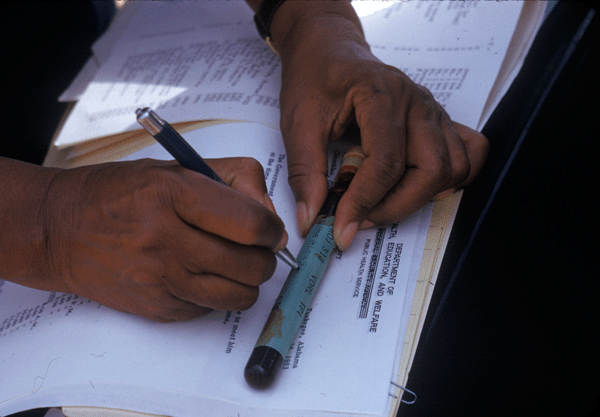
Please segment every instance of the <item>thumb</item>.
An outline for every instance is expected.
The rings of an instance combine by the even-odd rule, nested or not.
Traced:
[[[298,228],[303,236],[307,235],[326,197],[328,188],[327,177],[328,168],[327,153],[327,140],[320,137],[321,133],[313,129],[304,129],[300,130],[294,129],[284,133],[284,141],[286,149],[288,164],[288,181],[296,200]]]

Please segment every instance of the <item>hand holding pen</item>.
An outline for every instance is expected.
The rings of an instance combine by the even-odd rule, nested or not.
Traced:
[[[182,166],[206,176],[213,180],[225,185],[227,185],[206,163],[200,156],[171,125],[162,119],[148,107],[136,110],[137,120]],[[275,253],[278,257],[294,269],[298,268],[297,262],[286,247]]]
[[[114,309],[159,321],[189,320],[215,310],[242,310],[250,308],[257,299],[260,286],[271,277],[278,264],[273,253],[285,247],[287,240],[284,224],[273,209],[264,180],[264,170],[256,160],[249,158],[222,158],[208,161],[212,169],[220,173],[230,186],[226,186],[186,168],[173,161],[142,159],[88,165],[69,169],[49,168],[7,160],[3,171],[7,186],[6,193],[22,193],[19,204],[7,204],[5,210],[9,220],[4,226],[3,278],[19,284],[46,291],[75,294]]]

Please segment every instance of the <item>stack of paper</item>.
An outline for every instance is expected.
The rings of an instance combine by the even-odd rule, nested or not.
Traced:
[[[182,323],[161,324],[113,310],[74,295],[36,291],[0,280],[0,416],[36,407],[63,406],[69,415],[93,415],[93,406],[175,416],[394,416],[399,405],[402,390],[391,383],[405,384],[460,194],[441,202],[427,206],[402,223],[360,232],[350,250],[334,255],[276,383],[266,391],[252,390],[243,380],[243,369],[289,268],[281,263],[270,281],[262,286],[258,303],[247,311],[213,312],[209,316]],[[79,98],[62,129],[45,164],[66,167],[120,159],[154,158],[173,159],[135,123],[135,108],[149,106],[174,125],[204,157],[251,156],[263,164],[268,190],[290,236],[288,248],[297,253],[303,241],[295,229],[295,204],[287,182],[286,156],[279,130],[280,62],[255,33],[251,12],[243,2],[128,2],[104,38],[94,47],[96,64],[86,67],[93,80],[82,90],[76,82],[68,94]],[[475,128],[480,127],[516,71],[543,16],[543,2],[439,2],[389,2],[385,8],[362,18],[367,38],[377,56],[427,86],[455,120]],[[338,165],[346,144],[340,143],[331,147],[330,164]]]

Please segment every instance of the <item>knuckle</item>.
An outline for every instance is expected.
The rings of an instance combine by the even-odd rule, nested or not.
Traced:
[[[416,86],[416,92],[417,98],[425,102],[435,102],[435,99],[433,93],[426,87],[420,84],[415,84]]]
[[[439,158],[432,158],[429,162],[427,167],[429,182],[433,187],[438,188],[442,188],[450,182],[452,178],[452,167],[449,158],[445,157]]]
[[[135,289],[147,291],[149,292],[154,290],[157,286],[157,281],[154,273],[149,270],[145,268],[137,268],[128,271],[123,275],[125,275],[130,286],[131,286]]]
[[[171,182],[175,182],[180,174],[182,168],[180,165],[166,161],[161,161],[148,158],[137,160],[140,171],[140,177],[148,180],[147,182],[150,186],[161,185],[167,185]]]
[[[288,106],[282,107],[281,111],[280,126],[281,131],[284,138],[295,135],[294,134],[300,127],[304,125],[303,116],[306,112],[302,110],[300,104],[296,101],[292,101]],[[284,94],[284,90],[282,88],[282,95]]]
[[[185,181],[183,180],[185,173],[185,169],[179,165],[149,159],[145,159],[140,162],[141,173],[136,183],[133,196],[138,201],[152,201],[156,202],[155,206],[165,208],[171,208],[176,200],[178,200],[178,196],[185,195]]]
[[[488,153],[490,148],[490,143],[488,139],[482,134],[478,133],[480,134],[477,134],[473,146],[476,152],[481,155],[487,156]]]
[[[463,182],[468,179],[469,176],[471,171],[471,165],[467,157],[463,159],[455,171],[455,178],[456,178],[455,182],[459,184]]]
[[[375,165],[374,176],[374,180],[378,182],[379,185],[388,187],[394,184],[399,180],[403,173],[405,168],[405,161],[398,152],[388,150],[386,151],[382,151],[369,155]]]
[[[264,177],[264,169],[261,163],[257,160],[251,157],[238,157],[236,161],[238,168],[242,173],[247,175],[254,176]]]
[[[288,163],[288,183],[293,190],[296,185],[304,184],[311,176],[312,172],[311,167],[307,164],[301,161],[297,161]]]
[[[254,206],[248,208],[245,212],[245,218],[243,222],[244,230],[240,235],[240,239],[244,244],[255,245],[263,243],[264,237],[273,225],[278,224],[274,214],[264,207]]]
[[[376,108],[380,106],[390,107],[394,100],[393,91],[402,87],[389,87],[390,81],[382,78],[376,79],[369,78],[366,76],[359,78],[353,91],[352,94],[357,107],[363,107],[371,105]],[[397,84],[392,81],[391,84]]]
[[[415,93],[411,101],[411,106],[421,113],[421,119],[429,123],[433,126],[438,126],[447,115],[443,108],[436,100],[434,96],[427,87],[417,84],[416,86]]]
[[[243,288],[237,288],[234,290],[229,289],[226,293],[219,291],[213,294],[204,294],[202,305],[205,306],[209,306],[216,310],[246,310],[253,306],[258,299],[259,291],[258,287],[245,285]]]
[[[393,66],[378,63],[376,72],[370,66],[362,70],[358,69],[354,77],[350,81],[349,95],[356,108],[370,108],[374,111],[380,112],[382,108],[392,109],[398,98],[398,93],[403,94],[410,90],[414,83],[410,78]]]
[[[396,174],[404,169],[404,161],[399,152],[391,150],[384,150],[370,155],[374,160],[375,162],[383,171]]]
[[[268,250],[264,250],[260,257],[256,257],[260,259],[260,262],[256,269],[258,276],[258,285],[268,281],[275,271],[277,265],[277,261],[274,254]]]
[[[170,316],[172,312],[170,308],[153,304],[148,304],[143,312],[143,316],[152,320],[165,323],[176,321]]]
[[[250,287],[242,292],[240,299],[237,302],[234,309],[239,310],[247,310],[255,304],[258,299],[259,293],[259,287]]]
[[[374,205],[374,204],[370,199],[366,197],[361,194],[358,194],[353,197],[354,201],[353,202],[354,208],[360,217],[366,217],[371,211]]]
[[[140,226],[136,233],[133,233],[129,236],[124,236],[123,239],[128,247],[137,248],[144,252],[160,250],[169,234],[163,227],[164,222],[154,216],[149,215],[141,219]]]
[[[271,250],[264,248],[252,248],[252,252],[244,263],[244,267],[239,272],[244,274],[243,281],[241,278],[240,280],[248,283],[253,286],[258,286],[268,280],[274,273],[277,265],[277,261],[275,256]]]

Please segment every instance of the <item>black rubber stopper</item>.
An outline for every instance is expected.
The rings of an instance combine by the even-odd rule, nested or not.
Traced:
[[[272,383],[275,377],[277,371],[280,367],[283,361],[283,357],[277,350],[267,346],[259,346],[254,348],[252,353],[245,368],[244,375],[248,384],[254,388],[260,389],[269,387]]]

